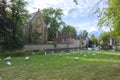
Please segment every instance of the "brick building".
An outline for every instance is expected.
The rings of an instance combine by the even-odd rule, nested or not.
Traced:
[[[25,29],[25,35],[26,43],[30,44],[35,42],[35,40],[37,44],[40,44],[38,43],[43,44],[47,42],[47,36],[48,38],[47,33],[47,28],[43,18],[39,9],[38,11],[32,14],[32,16],[31,16],[27,26]],[[32,36],[34,35],[32,34],[35,33],[36,31],[36,34],[38,34],[39,39],[38,37],[37,39],[37,35]],[[34,38],[35,36],[36,38]]]

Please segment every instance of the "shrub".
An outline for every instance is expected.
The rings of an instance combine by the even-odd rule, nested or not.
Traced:
[[[109,50],[110,48],[110,46],[108,45],[103,45],[101,46],[103,50]]]
[[[38,55],[45,55],[43,54],[47,51],[45,50],[39,50],[39,51],[35,53]]]
[[[51,44],[55,43],[53,42],[55,41],[49,41],[46,43]]]
[[[14,39],[10,37],[4,40],[1,44],[1,45],[4,50],[11,50],[22,49],[24,45],[24,39],[20,36],[21,37],[17,37]]]
[[[120,46],[118,46],[118,50],[120,50]]]
[[[30,52],[23,50],[17,50],[13,51],[7,51],[1,54],[1,56],[6,57],[10,56],[15,57],[16,57],[22,56],[29,55],[33,52],[29,51]]]

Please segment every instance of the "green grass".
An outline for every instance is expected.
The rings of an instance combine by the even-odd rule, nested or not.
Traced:
[[[3,80],[120,80],[120,52],[104,51],[81,51],[79,52],[73,52],[68,56],[67,57],[66,53],[59,53],[44,55],[31,55],[29,60],[27,61],[24,60],[24,57],[12,57],[11,61],[12,65],[13,66],[7,66],[5,61],[2,59],[0,62],[0,79]],[[75,61],[75,60],[72,59],[75,57],[79,57],[80,59]],[[91,55],[93,54],[97,54],[95,56]],[[87,54],[86,55],[86,56],[83,55]]]

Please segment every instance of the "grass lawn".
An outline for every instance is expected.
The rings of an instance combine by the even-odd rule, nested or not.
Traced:
[[[44,55],[31,55],[29,60],[27,61],[24,60],[24,57],[12,57],[11,61],[12,65],[11,66],[7,66],[6,63],[7,62],[3,60],[3,57],[0,61],[0,80],[120,80],[120,52],[104,51],[81,51],[79,52],[72,52],[68,54],[69,53],[59,53]],[[79,59],[78,60],[74,60],[75,57],[79,57]]]

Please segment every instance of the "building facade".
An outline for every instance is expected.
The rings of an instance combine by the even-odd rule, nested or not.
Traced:
[[[25,35],[26,43],[30,44],[35,43],[39,44],[43,44],[47,42],[47,36],[48,38],[47,33],[47,27],[41,14],[40,10],[36,11],[38,12],[33,13],[30,19],[26,28],[25,29]]]
[[[58,33],[56,39],[57,39],[57,43],[68,44],[72,44],[79,43],[79,41],[76,34],[75,34],[68,32],[60,32],[62,33]]]

